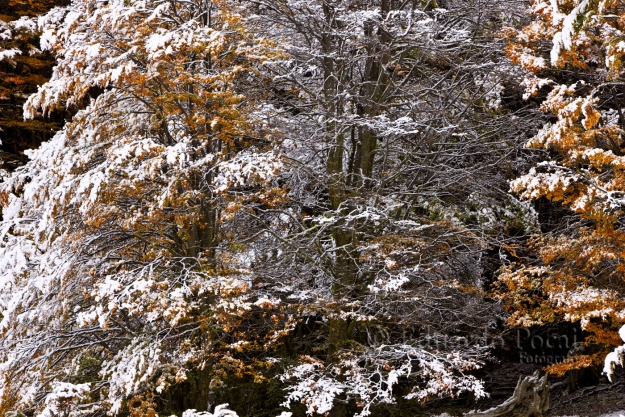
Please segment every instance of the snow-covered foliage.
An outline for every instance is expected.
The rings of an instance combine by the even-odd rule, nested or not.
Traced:
[[[193,409],[184,411],[181,417],[238,417],[237,413],[233,411],[228,409],[228,404],[223,404],[216,406],[214,412],[198,412]]]
[[[263,138],[263,124],[245,116],[253,111],[253,102],[243,95],[255,77],[251,65],[272,55],[271,46],[244,34],[238,16],[213,7],[210,23],[204,2],[118,1],[105,2],[75,1],[71,6],[55,9],[38,22],[44,31],[43,46],[52,50],[59,59],[53,78],[28,100],[25,111],[29,116],[50,111],[59,105],[83,107],[61,133],[29,154],[31,162],[2,183],[3,219],[0,228],[1,385],[3,410],[27,410],[49,416],[60,403],[81,402],[71,415],[87,415],[99,409],[115,415],[128,407],[127,399],[154,391],[159,392],[184,378],[185,368],[199,361],[211,342],[196,340],[201,328],[219,320],[218,312],[231,294],[240,298],[246,287],[247,270],[216,230],[223,206],[249,200],[270,201],[271,197],[257,195],[256,189],[271,193],[270,183],[280,168],[279,156],[271,151],[271,143]],[[75,380],[87,380],[72,397],[64,387]],[[96,369],[83,367],[101,357]],[[222,305],[208,302],[219,293]]]
[[[615,323],[624,323],[625,294],[621,284],[625,276],[623,265],[625,234],[622,224],[625,204],[625,170],[624,145],[625,121],[623,114],[621,91],[623,86],[622,45],[624,15],[621,2],[609,0],[590,1],[584,0],[533,0],[532,4],[533,22],[520,31],[509,30],[508,56],[528,72],[523,84],[526,88],[525,98],[538,97],[541,102],[541,110],[551,118],[527,143],[527,147],[546,151],[551,160],[542,162],[511,183],[511,190],[527,200],[546,200],[563,205],[570,211],[550,227],[554,232],[536,236],[529,241],[529,249],[538,257],[536,262],[520,259],[504,269],[500,279],[506,284],[500,296],[516,309],[511,319],[515,325],[542,324],[562,319],[578,323],[592,335],[593,341],[612,346],[617,339],[610,327]],[[587,365],[598,358],[587,356],[571,362],[570,368]]]
[[[403,397],[421,400],[434,396],[444,394],[454,396],[466,391],[473,392],[478,398],[486,395],[481,381],[462,372],[478,368],[481,363],[455,355],[436,354],[411,345],[383,345],[354,357],[352,353],[343,353],[338,364],[327,365],[311,357],[303,357],[303,363],[287,370],[282,378],[287,381],[294,379],[297,383],[289,388],[289,394],[285,405],[289,406],[291,402],[303,402],[307,408],[307,414],[325,414],[333,408],[335,400],[343,394],[349,399],[355,399],[362,409],[357,416],[366,416],[371,414],[370,406],[380,403],[394,403],[393,387],[398,384],[400,378],[409,378],[414,368],[414,362],[418,362],[421,368],[419,377],[426,385],[414,389]]]
[[[625,344],[616,348],[611,352],[607,355],[604,361],[604,365],[603,374],[605,374],[612,383],[612,378],[616,365],[624,366],[625,362]],[[619,331],[620,338],[625,342],[625,326],[623,325]]]
[[[23,52],[19,47],[21,43],[25,43],[36,30],[36,24],[34,20],[25,16],[23,16],[16,20],[8,22],[0,20],[0,62],[5,61],[14,66],[16,62],[12,59],[17,55],[21,55]],[[34,46],[30,45],[30,51],[34,51],[37,49]]]
[[[41,413],[37,414],[37,417],[55,417],[60,415],[73,416],[78,416],[82,414],[76,408],[75,402],[84,398],[85,394],[89,391],[89,384],[74,384],[63,382],[53,382],[53,387],[50,393],[47,394],[45,398],[45,407]]]
[[[77,0],[38,19],[43,48],[54,52],[58,62],[50,81],[25,103],[26,117],[48,114],[61,106],[76,112],[65,128],[38,149],[29,151],[30,162],[10,175],[0,186],[4,217],[0,225],[0,411],[45,416],[63,412],[73,416],[155,414],[169,393],[201,377],[211,395],[234,377],[283,382],[285,407],[302,401],[310,414],[325,414],[350,402],[366,416],[376,404],[393,404],[398,384],[406,388],[404,398],[424,402],[437,395],[485,394],[482,383],[471,374],[488,356],[489,344],[474,337],[491,329],[499,307],[483,298],[486,252],[505,232],[534,230],[536,213],[501,190],[506,178],[498,161],[514,152],[526,126],[506,109],[502,100],[510,68],[498,49],[475,42],[486,35],[481,21],[495,26],[512,19],[507,1],[497,1],[476,20],[475,9],[438,10],[408,2],[255,1]],[[184,416],[236,416],[219,406],[214,413],[186,410]]]

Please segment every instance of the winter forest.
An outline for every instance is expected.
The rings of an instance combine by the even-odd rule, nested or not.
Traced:
[[[545,416],[570,415],[593,416],[625,409],[625,89],[625,0],[0,0],[0,415],[10,417],[282,417]]]

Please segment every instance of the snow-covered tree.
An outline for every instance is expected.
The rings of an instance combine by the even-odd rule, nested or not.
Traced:
[[[463,2],[446,2],[447,11],[429,2],[361,1],[243,1],[248,11],[247,24],[256,32],[278,40],[288,57],[265,63],[262,70],[268,79],[266,121],[280,131],[285,166],[281,177],[289,186],[288,208],[270,210],[283,231],[267,236],[262,262],[256,263],[257,284],[281,302],[275,306],[286,314],[283,340],[300,362],[288,369],[282,380],[292,384],[289,400],[306,404],[309,412],[345,415],[356,404],[364,416],[375,403],[393,403],[393,385],[402,384],[405,398],[424,401],[436,395],[455,395],[467,391],[483,396],[481,385],[468,371],[481,365],[488,351],[469,338],[488,331],[498,313],[497,306],[482,299],[488,245],[517,226],[524,234],[531,210],[496,188],[506,188],[506,171],[495,161],[515,155],[525,120],[501,105],[509,70],[492,35],[501,22],[515,23],[513,2],[489,2],[489,8]],[[259,213],[241,212],[247,223],[265,227]]]
[[[537,258],[537,263],[521,259],[504,270],[501,278],[505,286],[502,296],[516,311],[512,317],[512,323],[525,326],[563,320],[579,323],[591,336],[586,340],[611,345],[621,344],[616,330],[625,320],[625,295],[623,291],[625,242],[623,225],[625,181],[623,95],[623,44],[625,11],[621,1],[556,0],[550,1],[536,0],[531,2],[534,21],[521,31],[509,30],[508,56],[528,72],[525,80],[526,98],[539,97],[541,108],[552,119],[527,143],[528,147],[546,151],[549,158],[512,183],[512,189],[526,199],[547,199],[568,207],[570,215],[553,231],[536,237],[530,241],[530,247]],[[601,362],[603,354],[593,356],[581,355],[576,362],[554,366],[554,372]]]
[[[272,44],[245,32],[239,16],[228,11],[226,3],[151,1],[75,1],[67,8],[56,8],[40,21],[43,47],[53,50],[58,60],[52,79],[30,98],[24,110],[29,117],[52,111],[58,106],[82,108],[60,133],[29,154],[32,161],[2,184],[3,220],[0,230],[0,269],[2,322],[0,384],[2,414],[19,411],[45,415],[50,404],[63,405],[71,415],[118,414],[136,404],[149,411],[152,396],[185,379],[185,370],[205,367],[224,344],[219,332],[227,330],[238,311],[250,308],[244,295],[250,284],[249,263],[242,248],[229,244],[229,219],[244,203],[277,204],[282,192],[270,184],[280,168],[279,158],[272,150],[271,132],[253,116],[256,75],[254,66],[274,55]],[[215,361],[233,367],[225,353]]]
[[[421,402],[438,395],[484,394],[482,383],[472,373],[486,358],[499,307],[483,297],[487,274],[495,269],[486,253],[507,236],[532,230],[531,209],[504,192],[505,179],[514,171],[526,113],[508,108],[502,100],[510,92],[510,71],[494,33],[503,23],[515,23],[513,1],[465,2],[330,1],[76,0],[68,7],[55,9],[39,20],[43,48],[53,51],[58,61],[52,77],[24,106],[27,117],[46,114],[59,107],[81,109],[52,140],[27,154],[32,160],[1,185],[4,220],[0,224],[0,412],[39,415],[152,415],[166,411],[166,397],[189,380],[205,379],[203,398],[238,377],[262,382],[273,376],[284,386],[284,407],[303,402],[308,414],[368,415],[376,404],[392,404],[398,395]]]

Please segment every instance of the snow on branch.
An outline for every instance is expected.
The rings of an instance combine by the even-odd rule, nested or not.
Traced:
[[[604,367],[603,372],[608,378],[611,383],[614,373],[615,367],[618,365],[623,367],[625,363],[625,344],[616,348],[606,356],[604,363]],[[619,333],[621,338],[625,343],[625,325],[620,328]]]

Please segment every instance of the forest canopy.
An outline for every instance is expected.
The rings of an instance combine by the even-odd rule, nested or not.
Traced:
[[[566,346],[566,359],[542,370],[557,376],[603,364],[610,379],[625,353],[618,330],[625,322],[625,230],[622,223],[625,197],[623,74],[625,6],[617,0],[451,0],[429,1],[369,0],[77,0],[58,2],[0,0],[0,106],[1,157],[19,160],[0,167],[0,414],[8,416],[187,416],[392,415],[424,406],[437,398],[463,398],[469,405],[489,396],[484,369],[505,359],[510,328],[551,326],[582,333],[579,346]]]

